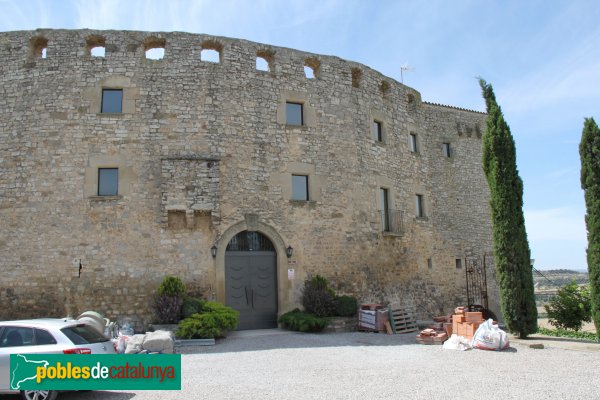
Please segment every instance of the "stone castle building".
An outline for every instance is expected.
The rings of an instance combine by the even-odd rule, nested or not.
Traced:
[[[303,280],[316,273],[327,277],[338,293],[356,296],[362,302],[380,302],[414,308],[423,320],[466,303],[466,267],[469,257],[481,257],[492,249],[487,185],[481,167],[481,138],[485,123],[484,113],[424,102],[417,91],[356,62],[241,40],[197,34],[44,29],[0,34],[0,319],[41,316],[62,316],[94,309],[113,319],[129,317],[141,325],[152,321],[152,296],[165,275],[178,275],[192,292],[224,302],[242,311],[242,328],[273,326],[278,315],[299,306]],[[498,311],[493,269],[488,266],[487,275],[491,309]]]

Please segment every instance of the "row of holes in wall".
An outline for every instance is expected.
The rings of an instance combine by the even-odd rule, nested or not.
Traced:
[[[200,60],[205,62],[220,63],[222,60],[223,45],[216,41],[211,40],[201,43]],[[163,59],[165,55],[166,39],[152,37],[146,39],[144,42],[145,55],[147,59],[158,60]],[[89,53],[93,57],[105,57],[106,53],[106,41],[104,37],[97,35],[91,35],[86,40],[86,47]],[[275,53],[271,50],[258,50],[256,57],[256,69],[260,71],[270,72],[273,68],[274,57]],[[38,36],[30,40],[32,55],[46,59],[49,40],[44,37]],[[305,59],[304,72],[307,79],[314,79],[318,77],[320,72],[321,62],[316,58],[310,57]],[[362,76],[361,68],[351,67],[352,83],[352,87],[359,87]],[[385,97],[389,93],[391,86],[388,81],[382,81],[379,88]],[[409,94],[409,102],[415,100],[413,96]]]

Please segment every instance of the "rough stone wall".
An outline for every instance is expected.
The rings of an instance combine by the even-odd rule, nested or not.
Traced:
[[[327,276],[339,292],[356,295],[359,299],[415,307],[423,320],[466,302],[464,266],[458,270],[454,259],[492,251],[487,187],[481,168],[481,136],[485,114],[421,102],[419,93],[363,65],[332,57],[234,39],[195,34],[75,30],[41,30],[0,33],[0,264],[4,273],[0,284],[0,319],[47,315],[63,316],[94,308],[112,318],[133,317],[140,325],[152,321],[151,297],[164,275],[179,275],[191,290],[207,297],[222,298],[221,257],[213,259],[209,248],[215,243],[223,253],[222,236],[250,215],[278,235],[277,241],[295,248],[288,265],[278,265],[279,275],[294,267],[295,279],[279,286],[279,313],[297,307],[304,277],[317,273]],[[401,211],[402,234],[382,233],[379,188],[389,189],[391,208]],[[97,196],[97,168],[119,167],[119,196]],[[101,88],[123,88],[123,113],[100,114]],[[309,175],[310,201],[291,201],[291,174]],[[303,102],[305,125],[291,126],[285,123],[285,101]],[[203,47],[220,50],[219,64],[199,60]],[[164,45],[166,55],[160,60],[145,59],[145,49]],[[415,218],[415,194],[424,195],[426,218]],[[371,125],[375,119],[383,124],[383,143],[372,138]],[[257,53],[269,60],[270,72],[255,69]],[[89,46],[105,43],[105,57],[91,57]],[[409,133],[418,135],[419,152],[410,152]],[[314,67],[315,79],[305,78],[304,65]],[[451,143],[451,157],[443,157],[441,145]],[[40,58],[40,44],[47,46],[46,58]]]

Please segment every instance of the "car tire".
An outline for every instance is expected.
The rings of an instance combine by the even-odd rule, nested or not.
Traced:
[[[38,391],[31,390],[33,391],[21,391],[21,395],[24,400],[55,400],[58,394],[58,391],[44,391],[36,390]]]

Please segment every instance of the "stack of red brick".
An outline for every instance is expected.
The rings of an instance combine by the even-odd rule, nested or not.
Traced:
[[[447,340],[448,336],[445,332],[439,332],[434,329],[426,329],[422,331],[416,337],[417,343],[422,344],[432,344],[442,345],[445,340]]]
[[[462,336],[468,339],[472,338],[477,330],[480,324],[484,322],[483,316],[481,312],[469,312],[464,310],[464,307],[457,307],[453,316],[452,317],[452,329],[450,334],[455,334],[459,336]]]

